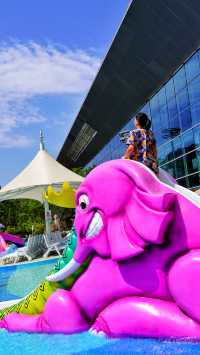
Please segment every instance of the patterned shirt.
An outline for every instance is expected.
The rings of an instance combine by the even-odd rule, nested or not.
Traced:
[[[157,156],[156,141],[153,133],[151,130],[139,129],[135,129],[131,131],[130,130],[129,136],[127,140],[127,145],[132,145],[134,146],[134,150],[130,159],[138,161],[148,166],[154,170],[155,172],[157,169]]]

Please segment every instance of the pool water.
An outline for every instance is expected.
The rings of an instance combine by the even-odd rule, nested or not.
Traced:
[[[196,355],[200,354],[200,344],[196,343],[179,342],[171,341],[161,341],[149,339],[109,339],[96,336],[86,333],[71,335],[51,335],[16,333],[8,333],[4,330],[0,330],[0,339],[1,347],[0,354],[13,355],[26,355],[24,354],[33,355],[45,355],[49,354],[56,355],[78,354],[83,355],[107,354],[112,355],[122,354],[135,355],[173,355],[177,354],[186,355]]]
[[[13,265],[5,266],[0,266],[0,302],[15,299],[21,298],[25,296],[29,293],[46,277],[48,273],[53,267],[57,261],[57,258],[50,258],[45,260],[34,262]]]
[[[185,355],[187,354],[200,355],[200,344],[192,342],[168,341],[161,341],[149,339],[108,339],[103,337],[95,336],[87,332],[79,334],[69,335],[55,335],[37,334],[15,333],[9,333],[4,330],[0,330],[0,354],[13,355],[45,355],[49,354],[56,355],[79,354],[83,355],[104,354],[115,355],[119,354],[146,355],[173,355],[178,354]],[[44,278],[53,267],[58,259],[54,258],[43,261],[0,267],[0,301],[15,299],[23,297],[34,289]]]

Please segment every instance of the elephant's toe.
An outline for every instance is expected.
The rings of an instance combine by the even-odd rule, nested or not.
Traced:
[[[107,323],[106,322],[102,316],[99,316],[96,320],[92,327],[90,329],[90,333],[94,335],[103,336],[110,336],[111,333]]]
[[[103,337],[106,337],[107,335],[104,331],[100,330],[102,331],[98,331],[92,327],[91,329],[90,327],[89,333],[92,335]]]

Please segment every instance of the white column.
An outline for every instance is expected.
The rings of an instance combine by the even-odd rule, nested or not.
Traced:
[[[47,200],[45,198],[44,202],[45,216],[45,231],[46,235],[50,235],[51,233],[51,223],[52,219],[51,214],[51,210],[49,209],[49,205]]]

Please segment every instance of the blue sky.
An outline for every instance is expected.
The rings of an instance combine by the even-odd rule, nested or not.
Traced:
[[[2,2],[0,16],[0,168],[0,185],[2,186],[15,177],[36,154],[39,143],[39,132],[41,128],[44,130],[47,150],[56,157],[96,74],[101,62],[107,51],[129,4],[130,0],[62,0],[56,1],[48,0],[7,0]]]

